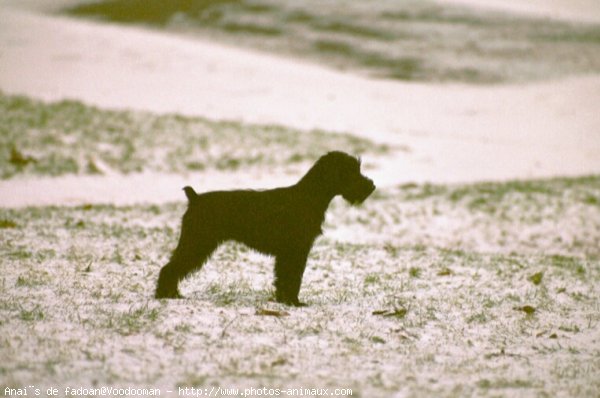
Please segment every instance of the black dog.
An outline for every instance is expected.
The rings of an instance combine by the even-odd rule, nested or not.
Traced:
[[[190,186],[183,188],[190,204],[183,217],[181,233],[178,245],[169,261],[160,272],[155,298],[179,298],[178,283],[194,270],[199,269],[211,254],[221,243],[231,240],[241,242],[260,252],[275,256],[275,275],[276,301],[290,305],[301,306],[298,296],[307,259],[315,238],[322,233],[321,226],[329,203],[338,194],[352,204],[360,204],[374,191],[375,186],[370,179],[361,174],[359,159],[342,152],[330,152],[320,158],[302,179],[293,186],[262,191],[242,190],[210,192],[198,195]]]

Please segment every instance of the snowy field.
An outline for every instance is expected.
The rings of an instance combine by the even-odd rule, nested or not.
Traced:
[[[0,318],[0,395],[11,396],[57,388],[59,396],[94,396],[94,387],[160,389],[162,396],[179,396],[180,387],[218,396],[242,395],[249,389],[299,389],[303,397],[327,388],[326,396],[387,397],[541,396],[597,397],[600,392],[600,116],[596,109],[600,99],[600,8],[589,0],[507,2],[464,0],[429,2],[376,0],[372,7],[348,6],[315,7],[290,1],[201,2],[204,14],[178,11],[164,23],[136,17],[119,26],[105,9],[88,9],[89,1],[6,0],[0,4]],[[185,202],[181,186],[192,185],[199,191],[236,187],[266,188],[294,183],[321,154],[334,149],[361,155],[365,175],[373,177],[378,188],[360,208],[335,198],[309,260],[300,299],[310,306],[294,309],[273,302],[272,259],[232,243],[220,248],[202,270],[182,283],[183,300],[156,300],[152,297],[157,275],[176,243]],[[98,18],[91,22],[71,15]]]
[[[34,207],[0,211],[2,270],[1,330],[2,344],[2,383],[6,386],[113,386],[172,389],[179,387],[268,388],[352,388],[352,396],[596,396],[599,390],[600,256],[600,178],[590,178],[450,186],[411,185],[380,191],[360,208],[350,208],[341,201],[335,201],[325,224],[325,235],[317,241],[307,267],[301,298],[310,306],[299,310],[272,303],[272,260],[233,244],[220,248],[202,270],[182,284],[185,300],[158,301],[151,298],[157,274],[175,244],[184,204],[122,206]]]

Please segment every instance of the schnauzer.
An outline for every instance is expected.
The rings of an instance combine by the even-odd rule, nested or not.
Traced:
[[[375,189],[374,182],[360,172],[360,160],[345,153],[334,150],[321,157],[297,184],[287,187],[259,191],[249,190],[218,191],[198,194],[189,186],[183,188],[188,200],[188,208],[183,217],[179,242],[168,263],[160,270],[155,298],[180,298],[178,283],[193,271],[200,269],[214,250],[223,242],[233,240],[244,244],[258,251],[275,257],[274,283],[276,300],[287,305],[303,306],[298,297],[307,258],[314,241],[322,232],[321,228],[329,202],[339,194],[350,204],[361,204]]]

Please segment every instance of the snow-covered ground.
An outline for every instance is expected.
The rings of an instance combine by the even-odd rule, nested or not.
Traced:
[[[374,159],[378,166],[373,176],[381,187],[408,181],[456,182],[587,174],[600,172],[600,113],[596,111],[600,98],[600,76],[586,76],[526,85],[482,86],[407,83],[372,79],[339,72],[302,62],[148,30],[76,20],[54,15],[43,15],[36,11],[50,3],[37,1],[25,2],[24,10],[10,1],[0,4],[0,49],[0,89],[9,94],[16,93],[46,100],[72,98],[103,107],[147,110],[161,113],[170,112],[255,123],[275,123],[303,129],[319,128],[355,134],[410,149],[391,159]],[[31,181],[15,180],[0,182],[0,205],[12,205],[17,197],[26,197]],[[73,196],[74,187],[67,178],[36,182],[55,189],[57,203],[62,203],[61,195]],[[89,183],[118,188],[108,196],[118,201],[118,194],[130,196],[119,184],[125,178],[99,177]],[[132,176],[127,185],[141,193],[150,180],[143,182],[140,176]],[[81,193],[80,202],[105,199]],[[545,8],[554,3],[557,9],[565,9],[562,2],[545,2]],[[217,177],[213,183],[206,181],[208,187],[220,185]],[[161,186],[171,191],[173,184]]]
[[[178,396],[176,387],[301,388],[352,388],[352,397],[509,397],[560,396],[597,397],[600,390],[600,335],[599,232],[598,178],[586,180],[569,179],[536,183],[472,185],[449,189],[445,187],[412,186],[376,193],[359,208],[351,208],[341,201],[334,201],[324,226],[325,236],[318,239],[310,256],[300,296],[310,307],[295,309],[270,302],[273,260],[238,245],[222,246],[202,269],[181,285],[185,300],[153,300],[152,295],[158,273],[176,242],[184,203],[124,207],[106,206],[50,207],[1,210],[0,355],[7,359],[0,364],[0,388],[60,388],[61,395],[65,387],[127,387],[162,388],[162,396]]]

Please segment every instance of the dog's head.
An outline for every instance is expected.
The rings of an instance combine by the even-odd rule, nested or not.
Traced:
[[[340,195],[348,202],[354,205],[360,204],[376,189],[373,181],[361,173],[361,163],[360,159],[339,151],[334,151],[328,153],[320,158],[315,166],[319,168],[328,186],[334,190],[335,195]]]

